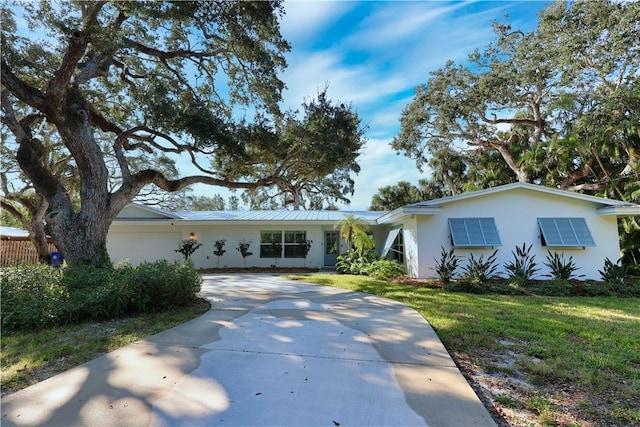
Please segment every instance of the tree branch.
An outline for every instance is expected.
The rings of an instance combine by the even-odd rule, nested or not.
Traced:
[[[55,71],[54,76],[49,83],[46,92],[47,101],[50,105],[50,111],[55,117],[57,122],[62,119],[61,115],[62,103],[65,92],[71,80],[71,78],[78,65],[78,63],[84,54],[88,43],[87,35],[80,31],[75,29],[72,33],[60,67]]]
[[[1,69],[0,80],[2,81],[2,85],[14,96],[21,101],[31,106],[36,109],[44,112],[48,111],[47,105],[44,94],[37,89],[29,85],[15,75],[8,64],[3,59],[1,62]],[[3,91],[2,96],[3,110],[5,98],[8,98],[6,91]]]
[[[199,58],[201,59],[215,56],[219,52],[199,52],[183,49],[179,49],[171,51],[164,51],[150,47],[129,38],[122,39],[131,47],[142,53],[159,58],[159,59],[166,60],[176,58]]]

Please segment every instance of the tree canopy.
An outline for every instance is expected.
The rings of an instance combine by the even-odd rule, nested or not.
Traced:
[[[400,134],[391,143],[395,149],[415,159],[420,167],[442,152],[457,152],[469,155],[463,172],[468,173],[474,162],[489,152],[496,152],[514,179],[524,182],[537,182],[566,189],[622,195],[625,183],[636,181],[640,167],[638,128],[640,111],[638,71],[640,67],[640,4],[635,2],[597,1],[558,2],[541,12],[538,27],[528,34],[504,24],[495,24],[496,40],[483,50],[473,52],[465,66],[450,61],[442,68],[432,72],[427,83],[416,88],[414,98],[402,113]]]
[[[372,201],[369,210],[380,211],[393,210],[409,204],[418,202],[424,199],[422,191],[417,186],[405,181],[401,181],[396,184],[379,188],[377,193],[372,196]]]
[[[278,104],[283,86],[277,73],[285,67],[284,53],[290,48],[280,34],[278,19],[283,12],[280,2],[219,2],[201,1],[179,2],[120,2],[112,1],[42,2],[3,4],[1,49],[2,111],[3,138],[10,133],[15,143],[15,159],[37,193],[48,205],[47,221],[56,244],[69,262],[99,264],[109,262],[105,244],[108,228],[115,215],[147,185],[152,184],[166,191],[177,191],[197,182],[234,188],[253,188],[273,184],[273,177],[260,174],[254,167],[255,152],[271,148],[247,131],[255,115],[278,115]],[[66,164],[79,180],[79,207],[74,206],[70,190],[63,179],[47,167],[49,149],[41,132],[43,128],[51,128],[69,160]],[[132,161],[143,153],[183,155],[190,159],[199,174],[173,178],[154,167],[135,169]],[[114,188],[109,188],[109,171],[103,150],[106,139],[111,156],[116,159],[121,182]],[[15,15],[22,14],[26,27],[17,27]],[[222,169],[211,168],[221,158],[226,159]],[[236,119],[238,111],[248,111],[245,119]]]
[[[416,160],[418,167],[430,166],[446,194],[488,187],[516,181],[537,183],[548,186],[630,201],[640,202],[640,3],[608,0],[555,2],[540,13],[537,28],[526,33],[507,24],[494,24],[496,39],[485,48],[471,53],[466,64],[459,64],[449,61],[441,68],[430,73],[428,81],[416,88],[414,98],[401,115],[401,130],[392,143],[393,148]],[[625,220],[634,237],[625,237],[623,244],[628,253],[640,258],[640,229],[637,220]]]
[[[274,185],[245,191],[244,198],[253,209],[267,208],[320,209],[334,206],[334,202],[350,203],[348,196],[354,192],[354,181],[351,174],[361,171],[357,159],[366,141],[364,135],[366,128],[362,127],[360,119],[351,106],[340,102],[333,103],[329,100],[326,88],[315,97],[304,101],[301,118],[298,111],[290,111],[276,123],[274,133],[267,142],[274,148],[272,155],[267,157],[262,153],[257,171],[259,175],[273,176]]]

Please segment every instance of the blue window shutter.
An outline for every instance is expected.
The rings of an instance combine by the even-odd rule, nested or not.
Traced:
[[[595,243],[584,218],[538,218],[538,223],[546,246],[567,247],[578,247],[595,246]]]
[[[494,218],[450,218],[448,221],[452,239],[453,246],[464,247],[473,247],[500,246],[501,242]]]

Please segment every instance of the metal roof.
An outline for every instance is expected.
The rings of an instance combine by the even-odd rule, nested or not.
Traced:
[[[4,226],[0,226],[0,233],[3,237],[22,238],[28,238],[29,234],[27,230],[20,229],[20,228]]]
[[[447,203],[471,198],[480,197],[485,195],[507,191],[515,189],[525,189],[558,196],[577,199],[594,203],[606,206],[638,206],[631,203],[613,199],[608,199],[601,197],[593,196],[561,189],[548,187],[536,184],[516,182],[516,183],[508,184],[476,191],[468,192],[460,194],[411,204],[405,207],[438,207]]]
[[[325,210],[253,210],[249,211],[182,211],[174,213],[183,220],[194,221],[298,221],[335,222],[343,219],[348,215],[353,214],[357,218],[361,218],[368,222],[373,223],[386,212],[375,211],[347,211]]]

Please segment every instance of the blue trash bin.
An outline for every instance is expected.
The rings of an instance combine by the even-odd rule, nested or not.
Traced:
[[[52,267],[56,268],[62,265],[63,261],[63,257],[61,253],[56,251],[57,252],[52,252],[50,253],[51,259],[51,263]]]

